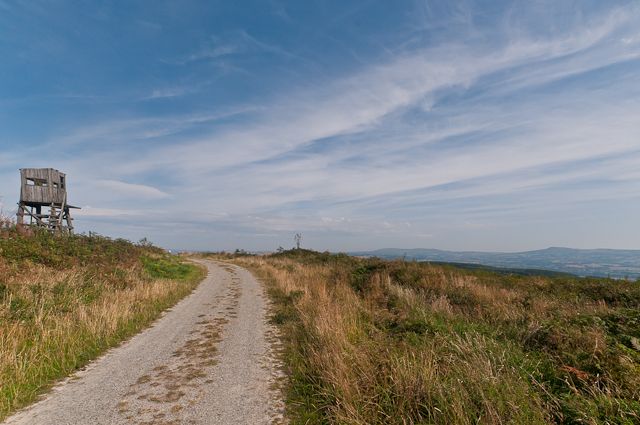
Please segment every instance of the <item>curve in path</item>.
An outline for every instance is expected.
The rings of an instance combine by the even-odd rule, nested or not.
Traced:
[[[120,424],[157,425],[200,424],[266,424],[283,422],[283,403],[278,384],[282,376],[275,352],[278,348],[276,330],[267,323],[267,301],[262,287],[248,271],[237,266],[211,261],[200,261],[209,271],[208,275],[193,293],[169,310],[149,328],[108,353],[54,388],[43,400],[5,420],[6,425]]]

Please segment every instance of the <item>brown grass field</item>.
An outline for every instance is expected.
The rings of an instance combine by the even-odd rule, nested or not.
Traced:
[[[280,325],[285,339],[285,361],[290,377],[288,404],[292,423],[381,424],[640,424],[640,286],[639,282],[563,277],[519,276],[479,270],[471,271],[422,263],[355,258],[300,250],[262,257],[238,256],[228,259],[253,270],[266,282],[274,302],[274,321]]]
[[[265,282],[273,302],[272,321],[280,326],[284,347],[283,358],[290,379],[287,388],[288,413],[292,424],[640,424],[640,283],[606,279],[529,276],[422,263],[359,258],[300,250],[294,250],[268,256],[233,255],[215,256],[249,268]],[[190,292],[202,276],[202,270],[149,245],[95,236],[56,237],[46,233],[20,234],[9,221],[0,225],[0,418],[31,402],[51,385],[150,324],[165,309]]]

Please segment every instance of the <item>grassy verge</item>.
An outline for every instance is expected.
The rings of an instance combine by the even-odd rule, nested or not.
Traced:
[[[96,236],[55,237],[46,233],[38,233],[27,237],[10,227],[0,230],[0,420],[15,410],[28,404],[57,380],[73,372],[101,354],[149,325],[163,311],[191,292],[204,275],[204,271],[197,266],[185,263],[157,248]]]
[[[233,261],[255,270],[266,281],[275,306],[274,321],[280,325],[285,341],[285,361],[289,372],[288,405],[292,423],[403,424],[421,423],[440,424],[535,424],[552,423],[575,424],[640,424],[640,284],[604,279],[581,279],[569,277],[514,276],[411,262],[368,260],[298,250],[266,257],[239,257]]]

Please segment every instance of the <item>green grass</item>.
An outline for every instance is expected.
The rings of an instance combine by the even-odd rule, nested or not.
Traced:
[[[141,260],[144,266],[144,269],[148,275],[155,279],[174,279],[184,281],[192,280],[200,276],[200,270],[192,264],[186,262],[181,258],[173,256],[155,256],[157,257],[142,256]]]

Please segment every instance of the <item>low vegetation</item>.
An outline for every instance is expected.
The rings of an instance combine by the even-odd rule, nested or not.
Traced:
[[[484,270],[464,270],[445,265],[358,258],[296,250],[263,257],[242,256],[232,260],[254,270],[268,285],[275,305],[273,320],[281,326],[286,346],[285,359],[291,378],[287,399],[292,423],[399,424],[633,424],[640,423],[640,284],[633,282],[599,279],[506,275]]]
[[[71,236],[55,236],[45,232],[18,232],[10,221],[4,220],[0,225],[0,420],[11,412],[32,401],[56,380],[67,375],[150,324],[164,310],[189,293],[203,276],[203,271],[145,243],[133,244],[125,240],[114,240],[95,235]]]

